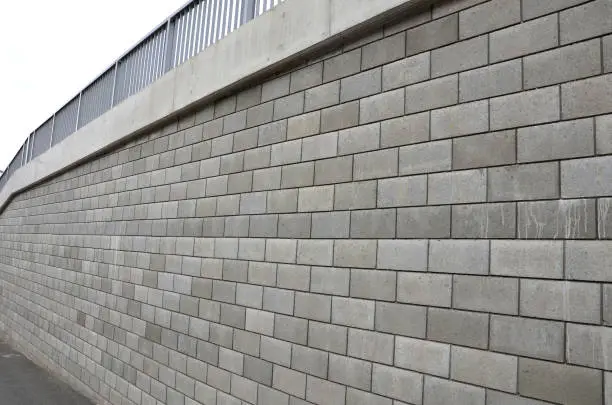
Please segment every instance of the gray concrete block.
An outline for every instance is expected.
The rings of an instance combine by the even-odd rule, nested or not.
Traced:
[[[376,264],[376,254],[377,244],[375,240],[336,240],[334,243],[334,266],[369,268],[374,268]]]
[[[350,238],[395,238],[396,210],[394,209],[380,209],[376,210],[351,211],[351,221]]]
[[[337,383],[364,390],[370,390],[371,386],[372,370],[372,364],[368,362],[348,357],[330,354],[329,359],[329,380]],[[354,402],[348,402],[352,404]]]
[[[229,96],[220,100],[215,103],[215,118],[233,113],[236,109],[236,96]]]
[[[402,175],[408,175],[448,170],[451,168],[452,150],[452,144],[450,140],[442,140],[440,141],[429,142],[412,145],[404,146],[399,149],[399,173]]]
[[[320,405],[328,403],[332,403],[340,405],[345,405],[346,391],[346,387],[324,380],[314,377],[308,376],[307,381],[307,386],[306,399],[309,401]]]
[[[487,391],[487,405],[547,405],[543,402],[527,398],[491,390]]]
[[[228,180],[228,193],[234,194],[235,193],[241,193],[248,192],[252,191],[252,185],[253,177],[251,172],[242,172],[229,175]],[[224,202],[228,199],[226,198],[223,202]],[[233,196],[228,198],[235,197]]]
[[[612,89],[612,74],[609,74],[593,78],[576,81],[569,83],[563,84],[561,89],[563,96],[561,101],[562,117],[566,119],[600,114],[604,114],[612,112],[612,103],[611,99]]]
[[[286,405],[289,403],[289,395],[286,394],[279,391],[274,390],[265,386],[259,386],[258,391],[258,403]]]
[[[495,351],[555,361],[563,361],[564,357],[564,327],[562,322],[557,322],[515,317],[493,315],[491,318],[491,337],[490,348]]]
[[[452,275],[420,273],[400,273],[398,276],[398,285],[397,300],[400,302],[423,305],[428,305],[444,307],[451,307]]]
[[[542,163],[508,166],[488,169],[489,181],[488,197],[489,201],[520,200],[531,200],[553,198],[559,198],[559,170],[557,161],[548,163]]]
[[[247,114],[246,109],[226,116],[223,119],[223,134],[236,132],[242,130],[246,128],[246,118]]]
[[[376,123],[374,124],[366,125],[343,130],[338,133],[337,144],[338,154],[344,155],[373,150],[379,148],[380,142],[380,124]]]
[[[449,377],[450,359],[450,345],[418,339],[407,338],[403,337],[396,337],[395,342],[395,349],[394,366],[447,378]]]
[[[355,126],[359,124],[359,109],[360,103],[356,101],[342,104],[322,110],[321,115],[321,132],[328,132],[350,127]]]
[[[401,208],[397,210],[397,237],[404,238],[446,238],[450,236],[451,225],[450,224],[450,215],[451,211],[449,206],[437,206],[435,207],[423,207]]]
[[[602,375],[601,371],[579,367],[523,358],[519,362],[519,393],[526,396],[569,405],[591,405],[602,404],[603,398]]]
[[[592,3],[586,4],[563,11],[559,14],[560,36],[560,40],[561,44],[566,44],[609,33],[612,31],[612,22],[610,17],[612,16],[612,5],[607,1],[598,0]]]
[[[490,34],[490,62],[495,62],[510,59],[556,47],[559,43],[558,22],[556,15],[551,15],[534,20],[497,31]]]
[[[489,131],[489,106],[488,101],[484,101],[479,101],[441,109],[432,111],[431,116],[431,139],[439,139]]]
[[[563,197],[579,197],[602,196],[609,195],[611,187],[607,181],[612,171],[612,158],[606,156],[594,158],[573,160],[565,162],[561,165],[561,188]]]
[[[236,99],[236,110],[242,110],[260,104],[261,102],[262,86],[258,85],[244,90],[237,94]]]
[[[607,115],[605,116],[600,116],[595,118],[596,136],[596,154],[608,154],[612,153],[612,115]]]
[[[602,303],[602,317],[604,325],[608,326],[612,325],[612,285],[608,284],[604,284],[602,287],[603,296]]]
[[[315,161],[315,175],[314,184],[318,185],[340,183],[347,182],[352,180],[353,158],[352,156],[343,156],[335,158],[319,160]]]
[[[595,238],[597,232],[595,200],[562,200],[552,201],[522,202],[518,204],[518,237],[525,239],[590,239]]]
[[[266,203],[267,197],[266,192],[257,192],[255,193],[242,194],[240,200],[240,214],[261,214],[266,212]]]
[[[512,130],[465,137],[453,140],[452,163],[454,169],[462,169],[500,165],[508,164],[512,164],[516,162],[516,138],[515,131]]]
[[[269,215],[259,215],[250,217],[249,226],[249,237],[255,238],[256,237],[265,237],[272,238],[277,236],[278,222],[278,215],[274,214]]]
[[[310,282],[310,267],[306,266],[289,265],[285,264],[279,264],[277,271],[277,286],[280,288],[293,289],[297,290],[308,291]]]
[[[612,72],[612,35],[608,35],[602,39],[602,47],[603,55],[602,53],[603,61],[603,69],[604,73],[608,73]]]
[[[299,188],[298,199],[298,211],[301,212],[324,211],[329,211],[333,209],[334,197],[334,185],[328,185],[326,186],[319,186],[303,188]]]
[[[419,53],[443,46],[458,40],[458,15],[457,14],[427,23],[407,31],[406,50],[407,55],[411,55]]]
[[[396,62],[383,66],[382,75],[382,90],[386,91],[396,88],[424,81],[430,78],[430,52],[425,53],[402,59]]]
[[[377,302],[375,310],[375,330],[382,332],[406,336],[424,338],[426,333],[426,308],[419,306],[391,303]]]
[[[306,375],[287,368],[275,365],[273,367],[273,381],[272,385],[274,388],[293,395],[303,398],[305,397],[306,383]]]
[[[284,239],[279,239],[275,240],[268,239],[266,242],[266,261],[272,261],[282,263],[295,263],[296,257],[296,240]]]
[[[273,332],[274,320],[274,315],[273,313],[247,308],[246,313],[245,329],[259,334],[272,336]]]
[[[273,367],[271,363],[264,361],[254,357],[249,356],[245,356],[244,361],[244,376],[247,378],[265,385],[272,385],[272,371]],[[260,387],[260,393],[264,387]]]
[[[406,34],[402,32],[391,36],[387,37],[375,42],[365,45],[362,49],[362,68],[363,70],[391,62],[404,57],[406,52]]]
[[[517,136],[517,156],[519,162],[524,162],[553,159],[563,159],[594,155],[594,124],[592,119],[577,120],[525,128],[519,128]]]
[[[460,309],[505,314],[518,315],[519,298],[519,285],[517,279],[491,277],[469,276],[453,276],[453,307]]]
[[[297,164],[284,166],[282,167],[281,182],[281,187],[284,188],[311,186],[314,181],[314,162],[306,162]]]
[[[322,267],[312,267],[311,272],[311,278],[310,291],[312,292],[336,295],[348,296],[349,290],[350,270],[344,268]]]
[[[432,272],[475,274],[487,274],[489,267],[489,242],[482,240],[432,240],[429,244],[429,249],[428,270]]]
[[[491,242],[491,263],[490,268],[491,274],[497,275],[519,277],[550,278],[563,278],[563,243],[554,241],[497,241],[495,240]]]
[[[365,181],[363,182],[356,182],[341,184],[337,184],[335,187],[334,200],[334,210],[359,209],[376,208],[376,181]]]
[[[434,174],[428,176],[428,202],[431,204],[454,204],[459,203],[482,202],[486,200],[487,190],[487,174],[485,170],[480,169],[471,170]],[[490,184],[495,184],[492,180]]]
[[[355,329],[349,329],[348,338],[348,354],[349,356],[385,364],[393,364],[394,348],[394,337],[391,335]]]
[[[277,190],[271,191],[267,193],[267,212],[272,213],[286,213],[293,212],[297,211],[298,191],[297,189],[290,189],[288,190]]]
[[[279,339],[299,344],[305,345],[307,341],[307,320],[285,315],[275,314],[274,332],[274,336]]]
[[[599,285],[587,283],[537,280],[521,280],[521,296],[520,309],[521,315],[540,318],[589,323],[599,323],[601,319],[601,293]]]
[[[418,205],[425,205],[426,201],[426,176],[412,176],[408,177],[394,178],[379,180],[377,188],[377,201],[376,206],[380,208],[413,206]]]
[[[333,240],[298,240],[297,260],[298,264],[310,265],[329,266],[332,264],[333,248]]]
[[[396,273],[391,271],[352,269],[350,279],[350,296],[358,298],[363,298],[387,301],[394,301],[396,292]]]
[[[565,274],[568,279],[577,280],[592,281],[611,282],[612,278],[608,271],[611,258],[610,243],[607,241],[568,241],[565,248]]]
[[[341,90],[341,81],[335,81],[312,88],[305,91],[305,106],[304,111],[308,112],[332,106],[337,104],[340,102]],[[356,81],[352,79],[349,83]]]
[[[272,145],[271,154],[271,165],[285,165],[299,162],[301,159],[302,139],[298,139],[292,141],[284,142]]]
[[[273,115],[273,107],[274,103],[271,101],[266,103],[265,103],[254,106],[248,109],[247,114],[247,127],[253,127],[259,125],[266,124],[272,121]]]
[[[461,102],[471,101],[516,92],[522,90],[522,65],[520,60],[513,60],[508,62],[492,65],[464,72],[459,75],[459,94]]]
[[[244,284],[241,283],[237,285],[236,296],[236,304],[248,307],[257,308],[262,309],[263,287],[254,285]]]
[[[429,308],[428,316],[427,337],[430,340],[484,349],[488,347],[489,333],[489,318],[487,314],[468,312],[437,308]]]
[[[398,148],[363,153],[354,155],[354,159],[353,176],[355,180],[364,180],[385,177],[397,176],[398,172]]]
[[[458,80],[458,75],[452,75],[424,82],[405,87],[405,113],[409,114],[441,107],[457,104],[459,91]]]
[[[262,336],[261,339],[260,354],[262,359],[267,361],[287,367],[289,367],[291,360],[291,343],[272,338],[266,336]]]
[[[267,146],[268,147],[263,147],[249,150],[245,151],[244,166],[244,170],[250,170],[270,166],[270,161],[271,147]]]
[[[312,135],[318,134],[320,132],[321,118],[321,114],[319,110],[314,112],[308,113],[289,118],[288,122],[287,139],[294,139],[306,137]]]
[[[311,223],[311,214],[285,214],[283,215],[279,215],[278,222],[278,238],[306,238],[310,237]],[[299,248],[298,250],[298,261],[299,259]]]
[[[523,19],[530,19],[554,12],[560,10],[585,2],[585,0],[544,0],[546,1],[538,0],[523,0]]]
[[[285,95],[289,94],[290,82],[290,75],[284,75],[266,82],[262,86],[262,94],[261,101],[264,102],[281,97]]]
[[[374,322],[375,306],[373,301],[350,298],[334,297],[332,299],[332,323],[339,325],[349,326],[366,329],[374,329]]]
[[[290,92],[292,93],[300,91],[309,88],[313,87],[322,83],[323,73],[323,63],[315,63],[317,64],[310,65],[298,70],[291,73],[290,84]]]
[[[349,211],[337,212],[313,213],[312,216],[311,238],[348,238],[349,233],[350,215]]]
[[[491,99],[490,103],[491,115],[491,129],[495,130],[519,126],[532,125],[554,121],[560,119],[559,109],[560,99],[559,87],[552,87],[514,94]]]
[[[300,141],[302,143],[301,160],[312,160],[337,156],[338,140],[338,133],[333,132],[331,133],[324,134],[306,138]]]
[[[361,49],[359,48],[348,52],[346,52],[334,57],[327,59],[323,62],[323,81],[327,82],[339,79],[359,72],[361,67]]]
[[[324,322],[329,322],[331,318],[331,296],[326,295],[296,292],[295,299],[295,316],[308,319]]]
[[[347,328],[342,326],[335,325],[327,323],[322,323],[311,321],[309,324],[309,346],[334,353],[342,354],[346,354],[347,344]]]
[[[485,389],[479,387],[475,387],[455,382],[427,376],[426,375],[424,389],[424,405],[442,405],[451,403],[459,405],[485,405]]]
[[[521,21],[521,5],[520,0],[495,0],[459,12],[459,28],[460,38],[462,39],[489,32],[517,23]]]
[[[432,51],[431,56],[431,71],[432,77],[438,77],[475,68],[486,65],[488,61],[489,44],[487,34],[482,36],[460,42],[441,48]]]
[[[423,376],[418,373],[377,364],[374,364],[372,374],[372,392],[403,401],[415,404],[420,404],[422,399],[423,383]]]
[[[372,122],[388,119],[404,115],[405,93],[403,89],[397,89],[365,98],[360,100],[359,121],[360,124],[366,124]]]
[[[253,284],[271,286],[276,286],[277,270],[277,266],[275,263],[255,262],[250,262],[248,272],[248,279],[249,283]]]
[[[609,340],[610,339],[609,328],[596,326],[590,326],[574,324],[568,324],[567,329],[567,359],[568,363],[589,367],[610,370],[609,364],[610,358],[608,350],[610,345]]]
[[[526,89],[541,87],[549,85],[571,81],[595,75],[601,73],[602,66],[601,61],[601,47],[599,39],[589,41],[556,49],[545,52],[525,57],[524,60],[524,85]]]
[[[340,84],[340,102],[345,102],[370,96],[381,92],[382,88],[382,68],[379,67],[351,76],[341,79]]]
[[[423,142],[429,140],[430,126],[429,112],[425,112],[406,116],[405,116],[381,122],[381,128],[380,147],[384,148],[389,147],[406,145]]]
[[[269,124],[266,124],[259,127],[259,132],[258,145],[263,146],[284,141],[287,139],[287,120],[279,120],[281,121],[276,121]]]

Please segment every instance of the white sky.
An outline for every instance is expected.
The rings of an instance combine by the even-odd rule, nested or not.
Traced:
[[[0,171],[7,166],[28,135],[101,73],[122,54],[134,45],[153,28],[184,4],[187,0],[50,0],[0,1],[0,15],[4,16],[0,29]]]

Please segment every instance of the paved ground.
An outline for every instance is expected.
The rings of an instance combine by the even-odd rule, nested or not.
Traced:
[[[64,383],[53,377],[20,354],[11,349],[8,345],[0,340],[0,405],[93,405],[90,401],[72,389]]]

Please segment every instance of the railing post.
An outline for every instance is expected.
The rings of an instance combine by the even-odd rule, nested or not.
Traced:
[[[242,0],[242,19],[241,24],[243,24],[251,20],[255,17],[256,5],[257,1],[255,0]]]
[[[166,37],[164,53],[164,72],[167,72],[173,68],[173,61],[175,52],[175,48],[174,44],[176,24],[172,19],[168,19],[166,27]]]
[[[110,107],[111,109],[114,105],[115,93],[116,91],[117,79],[118,65],[119,61],[116,61],[114,67],[113,81],[112,90],[110,103]]]
[[[75,127],[75,132],[78,130],[79,126],[78,127],[80,114],[82,97],[82,92],[80,92],[78,98],[78,102],[76,118]]]
[[[52,121],[50,137],[49,150],[53,145],[53,138],[55,126],[55,114],[53,114]]]

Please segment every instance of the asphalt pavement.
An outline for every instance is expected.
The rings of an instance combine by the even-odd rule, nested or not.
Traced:
[[[66,384],[51,375],[45,370],[37,366],[24,356],[13,350],[5,343],[0,340],[0,405],[92,405],[91,401],[75,391]]]

